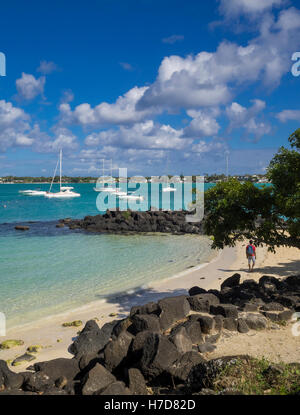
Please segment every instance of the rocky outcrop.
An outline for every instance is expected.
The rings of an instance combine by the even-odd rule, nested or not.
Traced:
[[[148,211],[144,212],[122,211],[117,210],[113,211],[107,210],[104,215],[88,216],[81,220],[62,219],[59,223],[66,225],[72,230],[77,229],[90,232],[109,233],[156,232],[179,234],[203,234],[204,232],[202,222],[194,223],[187,222],[185,218],[188,213],[189,216],[192,212],[180,211]]]
[[[108,323],[100,328],[94,319],[89,321],[68,349],[75,357],[71,359],[56,359],[46,362],[34,363],[33,372],[13,373],[4,361],[0,361],[0,394],[90,395],[167,394],[236,394],[235,389],[225,388],[218,392],[212,390],[214,380],[219,373],[224,373],[223,369],[239,361],[248,361],[249,356],[221,357],[210,361],[209,354],[217,348],[220,338],[233,335],[240,336],[252,330],[263,330],[283,322],[288,323],[300,302],[300,275],[278,280],[268,276],[262,277],[258,283],[252,280],[247,280],[241,283],[239,276],[235,275],[222,285],[221,290],[205,290],[199,287],[193,287],[187,295],[166,298],[140,306],[133,307],[126,318]]]

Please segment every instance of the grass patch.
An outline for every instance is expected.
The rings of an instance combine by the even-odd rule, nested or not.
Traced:
[[[287,325],[287,321],[283,320],[278,320],[280,321],[275,321],[275,323],[281,326],[286,327]]]
[[[81,320],[77,320],[70,322],[66,322],[61,325],[64,327],[78,327],[82,325],[83,324]]]
[[[264,358],[258,359],[253,359],[246,360],[237,360],[235,363],[228,366],[219,373],[214,380],[214,390],[219,392],[225,389],[233,389],[244,394],[251,395],[295,395],[300,393],[300,365],[287,364],[283,363],[277,364],[272,364]]]
[[[5,340],[7,341],[3,341],[0,345],[0,349],[9,349],[13,347],[20,346],[24,345],[24,341],[22,340]]]

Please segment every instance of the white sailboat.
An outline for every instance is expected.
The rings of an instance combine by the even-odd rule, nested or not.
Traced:
[[[69,198],[78,197],[82,196],[78,193],[71,191],[75,188],[68,186],[62,186],[62,150],[60,150],[59,160],[58,160],[54,173],[52,181],[50,187],[49,192],[45,192],[44,196],[48,198]],[[58,165],[59,162],[60,166],[60,188],[59,192],[57,192],[51,193],[52,186],[54,181]]]
[[[119,190],[111,186],[104,186],[104,170],[105,172],[104,163],[104,159],[102,159],[103,165],[103,169],[102,167],[103,173],[103,182],[102,180],[103,186],[99,188],[95,187],[94,186],[94,191],[99,192],[115,193]],[[110,178],[112,181],[112,159],[111,162],[111,174]]]
[[[46,194],[46,191],[36,190],[20,190],[19,193],[22,193],[29,196],[41,196]]]
[[[144,197],[140,195],[129,194],[125,194],[123,195],[119,193],[118,196],[120,199],[135,200],[142,200],[140,201],[144,200]]]
[[[123,191],[122,191],[118,188],[110,186],[104,186],[104,170],[105,172],[104,165],[104,159],[102,159],[103,165],[103,182],[103,186],[99,188],[95,187],[94,186],[94,191],[99,192],[105,192],[118,195],[119,196],[123,196],[127,195],[127,193]],[[110,171],[111,169],[111,174],[110,178],[112,181],[112,159],[109,161],[111,162],[111,166]]]
[[[168,185],[169,181],[168,176],[167,177],[167,187],[163,187],[162,191],[165,192],[175,192],[177,189],[175,187],[171,187],[169,183]],[[167,156],[167,168],[168,170],[169,162],[169,156]]]

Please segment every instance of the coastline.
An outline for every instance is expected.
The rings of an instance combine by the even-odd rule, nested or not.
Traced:
[[[159,280],[149,284],[147,288],[134,292],[112,297],[105,300],[98,300],[67,312],[52,316],[8,330],[6,337],[2,337],[1,341],[8,339],[19,339],[24,341],[24,345],[7,350],[0,351],[0,359],[11,360],[25,353],[28,346],[37,345],[43,346],[33,362],[44,361],[60,357],[74,357],[68,351],[69,346],[88,320],[95,318],[99,326],[115,319],[122,319],[128,315],[132,306],[158,300],[165,297],[186,294],[191,287],[196,285],[206,289],[220,289],[220,284],[227,278],[236,272],[241,273],[241,281],[249,278],[257,280],[263,275],[273,275],[278,278],[296,274],[300,264],[298,248],[279,248],[275,255],[267,251],[266,247],[258,248],[258,257],[255,272],[248,273],[245,255],[245,241],[232,248],[226,248],[221,251],[210,261],[181,272],[163,280]],[[266,333],[244,334],[239,337],[233,336],[225,340],[216,351],[209,355],[210,358],[232,354],[233,349],[238,349],[239,353],[249,353],[262,356],[269,355],[273,360],[300,361],[299,337],[292,337],[290,326]],[[84,324],[80,327],[62,327],[62,323],[81,319]],[[12,371],[21,372],[32,363],[25,362],[17,366],[13,366]],[[273,340],[266,343],[266,337]]]
[[[225,248],[225,250],[218,252],[209,262],[205,262],[161,280],[157,280],[150,283],[146,287],[139,290],[119,295],[114,295],[105,299],[97,300],[76,308],[72,310],[42,318],[38,320],[8,329],[6,337],[1,337],[1,341],[12,339],[19,339],[24,341],[24,345],[7,350],[0,350],[0,359],[7,360],[12,360],[26,352],[27,347],[34,345],[42,345],[43,347],[37,355],[33,362],[42,361],[60,357],[74,357],[67,350],[69,345],[73,342],[72,338],[76,337],[78,331],[82,329],[87,320],[96,318],[100,326],[115,319],[119,319],[123,318],[129,314],[131,307],[152,301],[156,301],[167,296],[173,296],[187,294],[192,285],[200,285],[199,279],[203,277],[202,273],[211,267],[222,266],[229,266],[228,262],[233,262],[235,258],[235,250],[230,248]],[[83,325],[79,327],[62,327],[62,323],[82,319]],[[22,371],[30,364],[26,363],[13,367],[13,371]]]

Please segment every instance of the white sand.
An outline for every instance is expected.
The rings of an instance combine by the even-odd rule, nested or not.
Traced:
[[[268,253],[266,248],[258,248],[257,253],[257,270],[252,273],[247,273],[247,261],[245,257],[245,244],[240,243],[234,248],[226,248],[217,255],[211,262],[184,272],[170,279],[155,282],[146,290],[138,294],[131,294],[106,301],[97,301],[72,311],[42,319],[33,323],[9,330],[6,337],[1,337],[1,341],[8,339],[21,339],[25,342],[24,346],[20,346],[7,350],[0,350],[0,359],[13,359],[23,354],[28,346],[37,344],[44,346],[33,362],[42,361],[60,357],[73,357],[67,350],[77,332],[83,327],[74,327],[66,328],[62,327],[62,323],[80,319],[84,322],[96,317],[100,326],[109,321],[127,316],[133,305],[144,304],[150,301],[154,301],[167,296],[186,294],[189,288],[195,285],[201,286],[206,289],[213,288],[220,289],[220,283],[235,272],[240,272],[242,280],[250,278],[258,279],[263,275],[273,275],[277,277],[287,276],[299,271],[300,259],[299,250],[295,248],[280,248],[276,255]],[[287,361],[300,361],[300,336],[296,338],[292,336],[290,327],[272,333],[252,332],[248,335],[233,336],[218,346],[217,350],[208,356],[214,357],[220,355],[236,353],[249,353],[255,355],[257,350],[259,355],[267,355],[275,360],[280,356]],[[23,371],[30,363],[24,363],[12,369],[16,371]],[[272,347],[265,340],[267,334],[271,339]],[[285,343],[289,342],[290,348],[281,343],[283,338]],[[117,317],[110,317],[109,313],[118,313]],[[261,346],[259,350],[255,346],[259,340]],[[248,336],[246,342],[244,336]]]

